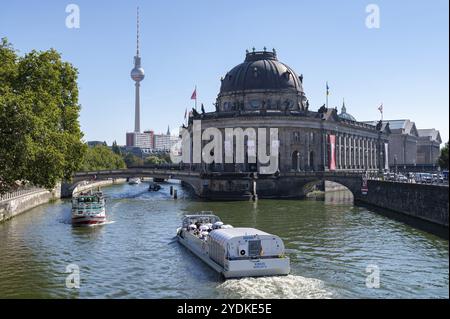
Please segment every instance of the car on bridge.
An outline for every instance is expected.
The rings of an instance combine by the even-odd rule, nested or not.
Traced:
[[[430,173],[416,173],[415,175],[415,179],[416,183],[426,183],[430,184],[433,183],[433,175]]]
[[[408,178],[405,175],[401,174],[397,174],[396,177],[396,181],[401,182],[408,182]]]

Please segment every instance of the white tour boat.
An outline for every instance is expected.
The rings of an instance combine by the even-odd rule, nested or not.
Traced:
[[[72,199],[72,224],[79,226],[87,226],[101,224],[106,223],[105,199],[101,191],[94,192],[90,191],[85,193],[81,193],[77,196]]]
[[[249,277],[281,275],[287,275],[290,271],[290,262],[288,257],[284,255],[284,245],[281,239],[277,236],[252,228],[235,228],[230,225],[224,225],[220,218],[210,213],[203,212],[199,214],[185,216],[182,223],[182,227],[178,229],[177,234],[178,241],[212,268],[223,275],[226,278]]]
[[[128,182],[130,185],[140,184],[141,183],[141,179],[139,178],[130,178]]]

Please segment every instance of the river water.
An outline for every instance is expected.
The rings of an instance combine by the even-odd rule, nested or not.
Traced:
[[[448,241],[370,211],[366,208],[354,206],[349,192],[338,192],[327,195],[325,201],[306,200],[292,201],[261,200],[257,202],[202,202],[195,199],[178,184],[174,182],[164,184],[160,192],[148,192],[146,183],[138,185],[117,185],[105,188],[109,224],[90,228],[73,228],[70,223],[70,201],[59,201],[41,206],[0,225],[0,298],[449,298],[449,264]],[[286,246],[287,254],[291,260],[291,272],[290,276],[224,280],[173,239],[183,214],[211,209],[227,223],[237,226],[254,227],[281,236]],[[67,266],[79,268],[80,280],[79,289],[66,288]],[[169,184],[178,189],[179,198],[173,201],[169,194]]]

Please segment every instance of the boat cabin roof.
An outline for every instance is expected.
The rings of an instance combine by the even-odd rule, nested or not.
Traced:
[[[248,236],[253,238],[255,236],[264,237],[268,236],[273,237],[278,237],[276,236],[268,233],[254,228],[238,227],[234,228],[220,229],[215,230],[210,233],[210,237],[211,237],[217,240],[228,240],[233,238],[242,237],[244,238]]]

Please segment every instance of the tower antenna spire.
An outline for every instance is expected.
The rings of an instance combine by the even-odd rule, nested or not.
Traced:
[[[137,8],[137,56],[139,57],[140,52],[139,45],[139,37],[140,27],[139,10],[139,5]]]
[[[137,38],[136,55],[134,58],[134,67],[131,72],[131,77],[135,83],[135,89],[136,87],[135,96],[135,133],[140,133],[140,82],[144,79],[145,75],[144,69],[141,67],[141,63],[139,43],[140,30],[139,7],[137,7]]]

